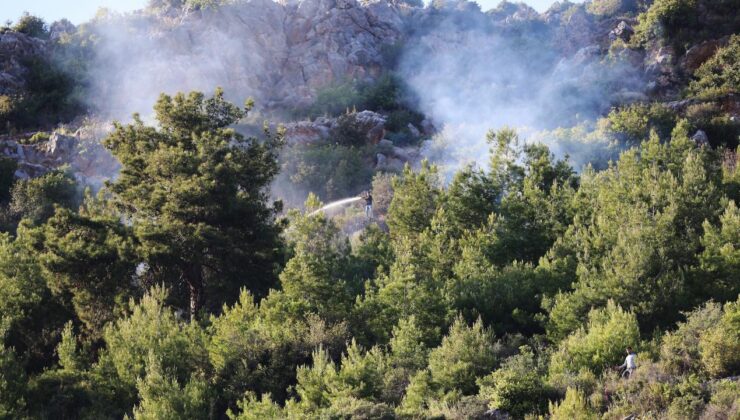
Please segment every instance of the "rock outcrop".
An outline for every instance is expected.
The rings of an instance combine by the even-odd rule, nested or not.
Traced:
[[[101,39],[95,69],[104,69],[96,80],[101,95],[112,99],[110,106],[115,116],[128,116],[132,111],[147,111],[153,102],[151,96],[160,91],[207,89],[219,86],[243,99],[252,95],[259,105],[271,109],[288,109],[310,104],[321,87],[348,80],[369,80],[381,73],[388,66],[383,52],[402,37],[404,23],[399,8],[386,0],[359,2],[355,0],[307,0],[284,2],[268,0],[251,0],[195,12],[184,11],[178,17],[142,15],[100,24],[98,29]],[[120,80],[131,80],[128,84],[121,84]],[[126,37],[118,36],[125,31]]]
[[[320,117],[312,121],[306,121],[292,122],[285,125],[285,140],[288,145],[307,144],[336,139],[347,135],[342,133],[342,124],[351,126],[351,132],[356,133],[360,140],[367,144],[379,144],[385,132],[386,117],[373,111],[364,110],[360,112],[353,112],[336,118]]]
[[[720,48],[726,46],[729,40],[729,37],[725,37],[720,39],[706,41],[693,46],[686,51],[681,63],[686,71],[692,73],[696,70],[706,61],[713,56],[716,51]]]
[[[26,86],[25,76],[27,72],[26,61],[34,57],[42,57],[47,53],[48,47],[46,42],[40,39],[28,36],[22,33],[7,31],[0,34],[0,95],[14,95],[21,94]]]
[[[74,173],[80,184],[97,188],[103,185],[104,181],[113,177],[118,171],[120,164],[100,143],[100,139],[111,129],[106,125],[95,125],[84,127],[69,135],[55,132],[50,135],[48,140],[32,144],[24,144],[16,138],[0,138],[0,155],[6,157],[14,159],[18,162],[18,168],[15,175],[19,178],[24,179],[40,176],[54,169],[66,167]]]

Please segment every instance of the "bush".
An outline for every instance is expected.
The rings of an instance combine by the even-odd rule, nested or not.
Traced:
[[[631,42],[636,46],[647,46],[654,43],[671,45],[676,49],[676,53],[681,54],[689,46],[708,39],[714,39],[734,33],[740,21],[740,16],[736,12],[739,5],[738,0],[655,0],[647,11],[639,15],[639,22],[635,29],[636,33]]]
[[[294,195],[304,199],[306,191],[313,192],[319,195],[321,199],[329,201],[355,195],[370,184],[374,170],[367,163],[365,159],[370,149],[338,145],[318,145],[295,146],[285,150],[281,157],[282,172],[281,177],[299,191]]]
[[[0,121],[6,119],[12,114],[14,110],[16,105],[14,99],[7,95],[0,95]]]
[[[568,387],[564,400],[559,403],[549,403],[549,408],[550,420],[594,420],[598,419],[598,416],[589,406],[584,395],[577,390]]]
[[[2,325],[0,325],[0,418],[21,418],[25,417],[25,400],[24,395],[26,391],[26,376],[21,364],[20,364],[12,350],[5,348],[2,344],[2,339],[3,331],[1,331]]]
[[[670,135],[672,130],[676,123],[677,117],[669,108],[657,103],[651,104],[634,104],[623,108],[613,109],[606,118],[608,130],[613,133],[615,133],[620,140],[630,145],[638,144],[645,140],[649,137],[651,130],[656,130],[661,139],[665,139]]]
[[[737,147],[740,134],[740,122],[736,121],[728,114],[723,111],[719,104],[715,103],[701,103],[688,106],[685,112],[686,117],[693,126],[704,131],[713,146],[725,146],[733,149]]]
[[[41,38],[49,38],[49,32],[46,24],[44,20],[36,16],[31,15],[26,11],[21,17],[12,29],[17,32],[25,34],[32,37]]]
[[[724,313],[720,321],[702,335],[699,344],[702,362],[710,375],[715,378],[740,374],[740,298],[735,302],[725,304],[724,309]]]
[[[163,287],[154,287],[138,303],[130,302],[130,315],[107,325],[104,335],[107,346],[99,364],[100,368],[106,369],[108,375],[113,375],[125,387],[141,386],[140,381],[153,373],[152,380],[164,370],[168,374],[167,382],[171,385],[176,381],[182,384],[188,382],[193,374],[201,371],[207,364],[208,355],[205,346],[205,334],[197,323],[188,324],[179,320],[173,311],[164,304],[169,292]]]
[[[636,0],[595,0],[588,4],[587,9],[592,14],[602,17],[613,17],[626,12],[634,11],[637,5]]]
[[[486,418],[485,414],[487,410],[486,401],[476,396],[466,396],[457,401],[451,403],[444,401],[443,402],[433,401],[428,410],[428,418],[441,419],[479,419]]]
[[[378,111],[390,111],[407,108],[401,102],[404,97],[408,96],[405,85],[393,74],[385,73],[374,80],[361,82],[349,80],[323,87],[317,91],[314,103],[298,114],[306,114],[312,117],[323,115],[337,115],[347,111],[356,109]]]
[[[360,94],[363,100],[363,108],[376,111],[383,110],[390,110],[395,108],[399,105],[398,102],[402,94],[401,92],[402,88],[399,79],[390,74],[386,73],[381,76],[375,81],[360,86]]]
[[[54,125],[71,120],[84,110],[81,100],[75,95],[78,81],[63,68],[52,58],[37,56],[23,60],[22,64],[26,67],[25,83],[26,88],[22,96],[14,98],[6,96],[0,96],[0,129],[7,131],[54,126]]]
[[[706,406],[702,419],[721,419],[723,418],[732,419],[740,418],[740,383],[730,380],[724,380],[716,383],[712,386],[710,403]]]
[[[677,375],[693,372],[698,372],[702,367],[700,358],[699,343],[702,334],[720,321],[722,314],[721,305],[711,302],[687,314],[686,322],[680,323],[677,330],[665,335],[660,350],[660,358],[664,368],[668,372]]]
[[[18,181],[14,186],[11,193],[12,197],[9,207],[12,216],[17,220],[24,218],[35,224],[42,223],[54,214],[54,207],[58,205],[67,208],[74,208],[78,203],[78,194],[76,182],[71,175],[60,171],[54,171],[37,178]]]
[[[626,311],[612,301],[609,301],[606,307],[601,309],[594,309],[589,312],[587,326],[576,331],[560,343],[558,350],[552,357],[549,374],[554,375],[577,372],[582,368],[586,368],[598,374],[608,367],[624,361],[625,348],[629,346],[636,347],[640,339],[638,324],[634,314]]]
[[[525,414],[534,413],[543,414],[547,408],[546,402],[550,393],[548,388],[543,381],[544,373],[542,367],[537,361],[533,352],[529,347],[521,347],[521,353],[506,359],[500,368],[489,375],[480,379],[478,383],[480,387],[480,396],[489,402],[490,408],[503,410],[516,418],[522,418]]]
[[[489,372],[494,368],[497,362],[497,356],[494,352],[493,341],[493,332],[483,326],[482,322],[479,320],[470,328],[461,317],[458,317],[440,346],[431,351],[429,358],[429,368],[432,380],[443,392],[459,392],[463,395],[471,395],[477,392],[476,379]]]
[[[694,79],[689,86],[689,92],[693,95],[705,98],[709,98],[725,94],[740,92],[740,35],[733,35],[730,39],[729,44],[725,47],[721,48],[708,60],[697,69],[694,74]]]
[[[314,103],[309,109],[309,115],[314,116],[325,115],[336,115],[349,110],[355,107],[361,107],[363,101],[360,93],[352,82],[346,82],[329,86],[323,88],[318,91]]]
[[[358,121],[357,114],[355,112],[342,114],[337,120],[337,126],[334,132],[334,138],[337,143],[343,146],[350,146],[361,147],[367,143],[366,131],[360,121]]]
[[[261,399],[256,397],[255,393],[247,392],[243,400],[237,403],[240,410],[238,414],[228,409],[227,416],[230,420],[252,420],[275,419],[285,417],[282,408],[273,402],[269,394],[264,394]]]
[[[50,133],[41,131],[32,135],[31,137],[22,139],[19,142],[23,144],[31,145],[46,142],[50,139]]]

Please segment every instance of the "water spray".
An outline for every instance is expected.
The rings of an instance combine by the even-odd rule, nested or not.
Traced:
[[[362,197],[352,197],[344,199],[335,201],[328,204],[310,213],[309,212],[309,217],[323,211],[336,207],[344,205],[352,202],[357,201],[362,199]]]

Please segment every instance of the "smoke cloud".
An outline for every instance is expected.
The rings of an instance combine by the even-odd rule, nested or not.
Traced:
[[[170,94],[195,90],[211,93],[217,85],[223,87],[230,100],[240,103],[248,97],[256,97],[262,102],[270,100],[261,88],[280,65],[281,56],[266,53],[265,49],[283,42],[280,31],[259,31],[263,27],[281,24],[278,16],[271,13],[278,5],[270,1],[246,3],[240,7],[230,8],[229,13],[213,12],[203,16],[189,15],[174,18],[158,17],[141,13],[98,19],[92,24],[98,39],[95,49],[95,58],[92,64],[92,105],[105,118],[126,119],[135,112],[148,116],[159,94],[163,92]],[[250,12],[259,6],[259,14]]]
[[[295,3],[277,3],[270,0],[250,0],[202,13],[155,16],[146,12],[98,19],[90,25],[98,37],[92,74],[92,103],[103,118],[127,120],[134,111],[148,116],[159,93],[196,90],[211,92],[217,86],[223,87],[229,99],[238,103],[251,96],[265,109],[287,111],[310,98],[318,85],[341,81],[341,74],[357,77],[377,71],[379,51],[403,32],[404,42],[397,71],[415,94],[415,105],[441,129],[437,137],[423,146],[423,155],[448,166],[450,171],[470,162],[485,166],[488,152],[485,135],[488,130],[509,126],[516,128],[525,140],[545,142],[558,157],[569,153],[576,168],[606,153],[607,141],[580,142],[548,131],[558,127],[587,126],[625,98],[644,98],[645,83],[639,70],[617,57],[606,56],[599,46],[585,44],[573,54],[564,54],[557,44],[556,24],[547,24],[530,9],[518,18],[481,12],[474,3],[461,2],[446,10],[416,9],[402,13],[383,2],[354,3],[343,0],[334,5],[317,0],[306,0]],[[325,13],[334,13],[332,24],[342,23],[351,29],[326,26],[320,35],[308,22]]]
[[[645,86],[640,70],[618,58],[605,58],[599,46],[586,46],[570,56],[564,56],[559,50],[547,28],[533,24],[518,30],[481,18],[481,12],[455,12],[411,41],[401,60],[401,74],[417,96],[421,111],[430,116],[442,130],[433,143],[427,145],[425,152],[429,158],[449,164],[453,169],[467,163],[483,164],[487,159],[486,131],[507,126],[517,128],[521,137],[543,141],[558,155],[569,153],[576,166],[585,163],[594,155],[593,144],[566,148],[542,131],[588,123],[608,111],[610,107],[628,98],[641,97]],[[604,141],[598,147],[607,147]]]

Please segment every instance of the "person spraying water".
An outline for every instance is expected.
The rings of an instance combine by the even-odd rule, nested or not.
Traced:
[[[363,198],[365,199],[366,206],[365,207],[365,214],[368,219],[372,218],[373,214],[373,208],[372,210],[373,203],[373,199],[372,194],[368,191],[366,191]]]
[[[365,199],[365,214],[367,218],[372,218],[372,209],[373,199],[371,193],[366,191],[359,196],[347,198],[339,200],[329,203],[318,209],[310,213],[309,212],[309,216],[322,212],[351,203],[361,200]]]

